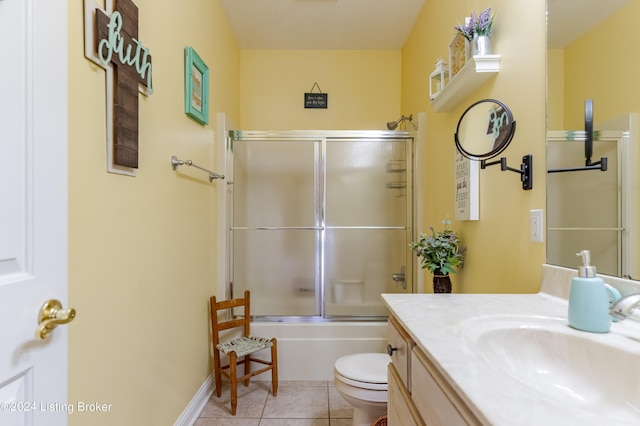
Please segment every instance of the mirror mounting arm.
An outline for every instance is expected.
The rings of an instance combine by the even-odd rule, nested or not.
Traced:
[[[532,173],[533,169],[532,164],[532,156],[533,155],[529,154],[522,157],[522,162],[519,169],[512,168],[507,166],[507,157],[501,157],[499,161],[488,162],[485,160],[481,160],[481,169],[485,169],[486,167],[498,164],[502,165],[501,166],[501,171],[510,171],[515,172],[520,174],[522,183],[522,190],[530,190],[533,188]]]
[[[585,162],[587,167],[594,166],[599,166],[595,168],[599,168],[603,171],[606,171],[607,167],[607,161],[608,161],[607,157],[602,157],[599,161],[593,162],[589,159]]]
[[[578,167],[558,169],[552,169],[547,171],[547,173],[557,173],[566,172],[581,171],[594,170],[607,171],[608,167],[608,161],[607,157],[602,157],[598,162],[593,162],[587,161],[586,165],[582,167]]]

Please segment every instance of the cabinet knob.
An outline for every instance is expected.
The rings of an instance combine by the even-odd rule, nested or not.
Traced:
[[[392,347],[389,343],[387,346],[387,354],[390,356],[392,356],[394,351],[396,351],[399,349]]]

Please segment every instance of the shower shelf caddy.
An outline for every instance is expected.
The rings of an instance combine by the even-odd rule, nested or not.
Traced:
[[[501,55],[474,55],[468,61],[460,70],[431,102],[432,107],[435,112],[448,112],[452,110],[464,99],[493,75],[499,72]]]

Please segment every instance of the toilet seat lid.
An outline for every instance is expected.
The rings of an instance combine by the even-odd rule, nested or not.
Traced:
[[[386,385],[388,380],[387,375],[387,368],[392,359],[387,354],[381,353],[364,353],[358,354],[346,355],[337,360],[335,364],[335,369],[338,374],[349,379],[365,383],[382,384]]]

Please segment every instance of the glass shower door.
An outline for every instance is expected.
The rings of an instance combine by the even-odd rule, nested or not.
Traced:
[[[411,280],[406,267],[409,263],[407,255],[410,240],[409,229],[410,198],[408,197],[407,166],[409,162],[408,140],[362,139],[332,139],[327,141],[326,151],[325,272],[325,316],[386,316],[386,309],[381,302],[380,294],[387,293],[405,292]]]
[[[318,219],[318,189],[316,163],[320,156],[321,142],[317,140],[296,140],[238,140],[234,142],[233,209],[233,221],[231,229],[232,253],[231,279],[233,284],[233,294],[240,295],[246,288],[252,291],[252,316],[316,316],[321,314],[316,299],[316,282],[320,279],[317,257],[321,229]]]
[[[306,137],[296,138],[271,136],[267,137],[243,137],[234,141],[230,274],[233,294],[240,295],[246,288],[252,291],[252,315],[259,319],[280,321],[293,320],[378,319],[386,316],[387,312],[380,297],[380,293],[412,292],[412,256],[409,247],[412,230],[411,172],[406,168],[411,163],[412,139]]]

